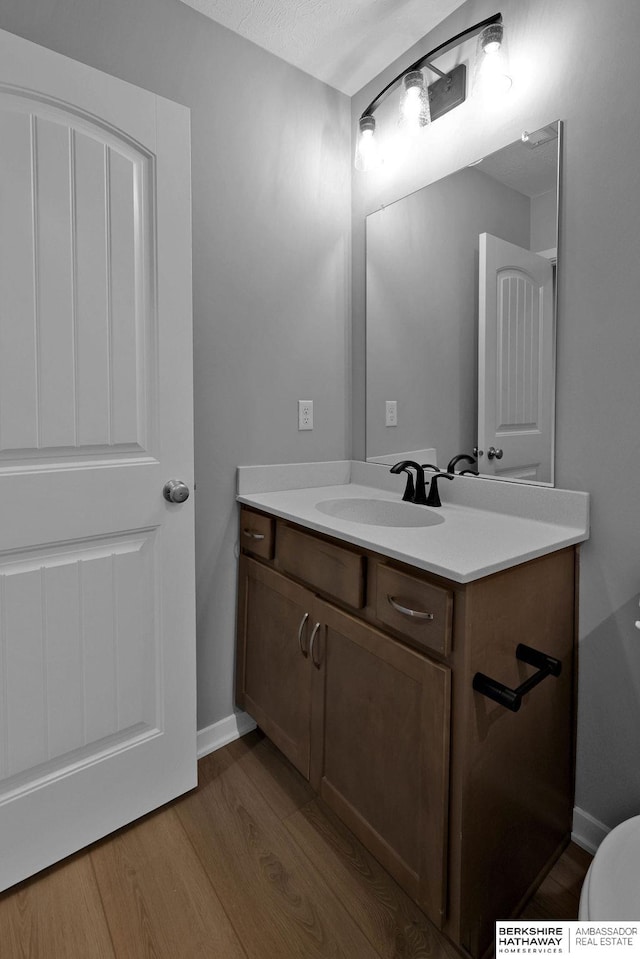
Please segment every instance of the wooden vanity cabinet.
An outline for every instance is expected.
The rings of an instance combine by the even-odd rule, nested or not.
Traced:
[[[270,556],[264,557],[264,540],[242,536],[238,604],[237,700],[372,853],[459,948],[473,956],[482,956],[493,944],[494,921],[511,917],[557,857],[571,835],[574,738],[575,548],[568,548],[463,586],[242,507],[241,530],[263,529],[272,521]],[[562,661],[562,675],[546,679],[527,696],[517,714],[473,691],[473,676],[479,671],[515,688],[535,670],[514,657],[518,642],[530,645]]]
[[[311,679],[308,656],[309,632],[314,601],[313,593],[270,568],[243,556],[240,561],[239,597],[240,603],[239,638],[236,699],[276,745],[308,780],[310,773],[310,741]]]
[[[450,857],[457,864],[449,884],[449,919],[457,942],[473,955],[481,955],[493,941],[495,920],[510,918],[532,893],[570,839],[573,815],[576,692],[576,614],[577,548],[570,547],[467,584],[457,596],[453,695],[452,752],[452,795],[450,831]],[[524,697],[520,711],[513,712],[472,690],[473,678],[479,671],[515,689],[536,670],[517,659],[514,651],[521,642],[560,660],[561,675],[547,678]]]
[[[320,646],[314,658],[322,675],[312,706],[312,784],[321,796],[440,928],[445,915],[446,835],[448,804],[450,670],[330,604],[319,600],[315,612],[322,627]]]
[[[236,699],[324,799],[439,926],[445,911],[445,849],[448,788],[449,704],[450,671],[323,599],[271,568],[243,555],[240,560],[239,621]]]

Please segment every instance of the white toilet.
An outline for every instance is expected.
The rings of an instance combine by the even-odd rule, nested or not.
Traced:
[[[579,907],[579,920],[622,920],[640,920],[640,816],[636,816],[620,824],[609,833],[599,847],[588,871],[582,888]]]

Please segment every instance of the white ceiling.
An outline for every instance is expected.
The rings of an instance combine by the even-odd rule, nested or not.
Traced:
[[[529,134],[530,140],[526,143],[518,140],[472,165],[507,186],[529,197],[536,197],[553,190],[557,188],[558,136],[556,123]]]
[[[196,10],[348,95],[352,96],[459,6],[462,0],[181,0]]]

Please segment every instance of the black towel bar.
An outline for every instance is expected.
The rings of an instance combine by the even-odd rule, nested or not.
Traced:
[[[549,675],[559,676],[561,671],[561,661],[523,644],[519,644],[516,649],[516,658],[521,661],[537,668],[537,672],[515,689],[509,687],[479,672],[473,678],[473,689],[512,711],[517,713],[522,703],[522,697]]]

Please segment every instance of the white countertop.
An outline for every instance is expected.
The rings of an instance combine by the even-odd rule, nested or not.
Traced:
[[[369,525],[332,517],[319,510],[317,504],[330,499],[347,498],[380,499],[401,502],[405,478],[392,475],[380,465],[341,461],[330,463],[238,468],[238,501],[281,518],[461,583],[465,583],[588,539],[588,494],[520,484],[506,484],[474,477],[456,477],[453,481],[439,484],[443,506],[434,511],[445,521],[429,527],[401,527]],[[432,510],[428,506],[411,509]]]

